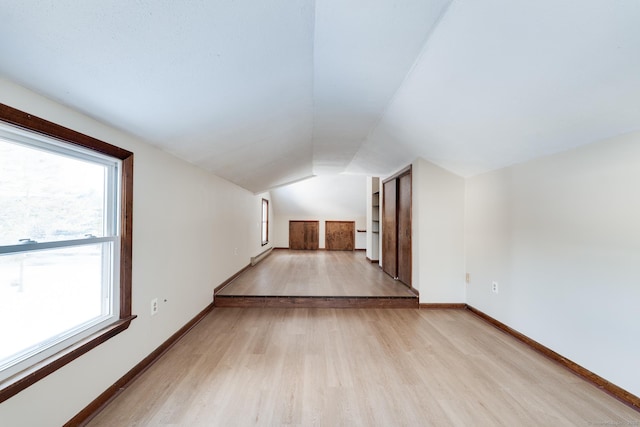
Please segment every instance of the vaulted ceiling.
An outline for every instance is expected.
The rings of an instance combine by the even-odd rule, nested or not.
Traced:
[[[352,173],[387,175],[420,156],[464,177],[640,129],[640,2],[634,0],[226,0],[209,1],[139,0],[134,1],[4,0],[0,4],[0,75],[181,157],[256,193],[317,174]]]

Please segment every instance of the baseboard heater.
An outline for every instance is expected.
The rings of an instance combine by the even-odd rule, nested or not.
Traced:
[[[253,266],[257,264],[257,263],[261,261],[269,255],[273,249],[274,248],[269,248],[264,251],[257,255],[258,256],[251,257],[250,262],[251,266]]]

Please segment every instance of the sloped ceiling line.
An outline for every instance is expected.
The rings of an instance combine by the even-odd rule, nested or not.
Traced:
[[[394,102],[398,93],[415,69],[424,56],[429,45],[429,41],[448,11],[453,1],[451,0],[443,4],[441,11],[427,33],[421,49],[416,58],[406,73],[401,82],[392,95],[379,116],[365,137],[361,142],[357,152],[350,160],[349,164],[345,170],[354,173],[364,173],[370,175],[384,176],[412,162],[417,156],[413,153],[406,153],[400,161],[396,162],[397,166],[393,166],[389,164],[379,169],[374,168],[375,162],[370,162],[366,171],[361,171],[358,165],[353,163],[357,155],[360,160],[364,156],[363,152],[367,150],[365,144],[380,125],[389,108]],[[395,145],[396,151],[401,151],[402,147],[399,144]]]
[[[315,175],[340,173],[386,175],[420,156],[461,176],[469,176],[640,129],[640,2],[625,0],[453,0],[290,0],[191,2],[160,0],[83,2],[36,0],[4,0],[0,6],[0,76],[142,139],[256,193]]]

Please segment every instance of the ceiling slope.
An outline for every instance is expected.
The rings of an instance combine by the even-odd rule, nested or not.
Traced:
[[[453,3],[425,45],[412,71],[399,89],[381,121],[362,146],[349,167],[350,172],[389,174],[420,156],[462,176],[470,176],[640,129],[640,2],[621,0],[606,1],[594,0],[537,1],[519,0],[460,0]]]
[[[127,2],[105,1],[100,2],[7,0],[1,4],[3,23],[0,27],[0,72],[12,80],[102,121],[127,131],[178,156],[212,171],[252,191],[258,191],[312,174],[312,124],[314,3],[310,0],[256,2],[251,0],[204,2],[179,2],[164,0]]]
[[[636,0],[366,0],[267,0],[232,0],[183,2],[156,0],[81,2],[73,0],[3,0],[0,4],[0,76],[10,80],[138,137],[256,193],[317,174],[348,172],[386,176],[420,156],[465,177],[640,129],[640,3]]]
[[[314,49],[314,118],[313,151],[314,170],[316,174],[343,172],[385,110],[389,102],[409,71],[433,27],[448,5],[449,0],[401,0],[397,1],[381,0],[325,0],[316,2]]]

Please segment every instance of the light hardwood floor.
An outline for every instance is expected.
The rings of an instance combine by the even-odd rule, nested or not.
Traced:
[[[343,296],[358,297],[385,296],[413,296],[408,287],[394,280],[376,265],[367,261],[363,251],[303,251],[275,250],[267,258],[241,275],[221,291],[217,295],[250,296]]]
[[[369,309],[259,309],[217,308],[142,375],[91,422],[89,426],[340,426],[553,426],[640,425],[640,414],[509,336],[501,332],[464,310]]]

